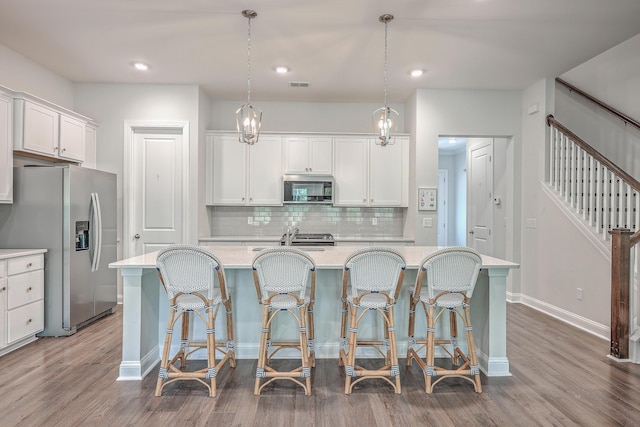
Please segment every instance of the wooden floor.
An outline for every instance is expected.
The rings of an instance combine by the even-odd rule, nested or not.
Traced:
[[[419,425],[448,426],[535,426],[587,426],[640,425],[640,365],[617,363],[607,358],[608,342],[571,327],[520,304],[509,304],[508,309],[508,353],[513,377],[483,378],[483,394],[475,394],[470,383],[451,380],[439,384],[432,395],[425,394],[422,376],[416,365],[408,369],[401,360],[402,395],[393,394],[390,387],[380,381],[366,382],[351,395],[343,395],[344,377],[335,360],[319,360],[313,374],[313,396],[306,396],[289,381],[266,387],[261,397],[252,396],[255,360],[239,360],[236,370],[224,370],[219,378],[219,397],[209,399],[203,387],[192,383],[168,388],[164,397],[153,397],[156,371],[141,382],[117,382],[120,354],[122,318],[121,310],[67,338],[44,338],[0,358],[0,425],[51,426],[101,425],[250,426],[415,426]]]

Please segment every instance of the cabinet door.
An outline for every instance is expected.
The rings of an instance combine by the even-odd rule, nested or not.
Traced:
[[[207,185],[211,185],[207,200],[207,204],[222,205],[242,205],[246,204],[246,177],[247,145],[239,142],[236,136],[231,134],[227,135],[217,135],[213,136],[211,141],[207,141],[210,145],[210,157],[207,159],[208,179]]]
[[[403,143],[400,141],[384,146],[377,145],[371,139],[369,154],[369,206],[401,206],[403,201]]]
[[[12,114],[13,102],[12,98],[0,93],[0,203],[12,203],[13,164],[12,143],[13,132],[12,129]]]
[[[308,173],[309,165],[309,151],[308,138],[304,137],[286,137],[284,143],[284,174],[304,174]],[[258,144],[263,140],[261,139]]]
[[[334,205],[341,206],[367,206],[367,192],[368,168],[367,162],[368,142],[367,138],[338,138],[335,140],[334,179]]]
[[[282,193],[283,189],[282,176],[282,142],[280,137],[272,136],[262,136],[255,145],[249,146],[249,168],[248,172],[249,178],[249,197],[248,204],[255,205],[282,205]]]
[[[74,118],[61,114],[59,128],[60,132],[59,143],[59,157],[80,162],[84,162],[85,142],[85,123]]]
[[[23,138],[22,145],[19,149],[29,150],[49,156],[58,156],[59,126],[59,115],[56,111],[28,101],[24,101],[23,108]]]
[[[333,151],[333,142],[332,138],[326,137],[311,137],[308,142],[309,152],[309,173],[321,175],[332,175]]]
[[[6,261],[0,260],[0,350],[7,345],[7,337],[8,333],[6,320],[7,322],[7,279],[2,270],[5,270],[5,265]]]
[[[94,125],[87,124],[85,127],[85,143],[84,160],[81,166],[94,169],[96,168],[97,138],[97,129]]]

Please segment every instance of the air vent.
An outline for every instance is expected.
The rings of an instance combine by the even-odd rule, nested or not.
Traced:
[[[309,82],[291,81],[289,81],[289,86],[292,87],[296,87],[305,88],[309,87]]]

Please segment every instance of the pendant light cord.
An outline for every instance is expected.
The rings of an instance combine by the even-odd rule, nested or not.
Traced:
[[[247,81],[248,91],[247,89],[248,97],[248,105],[250,105],[250,97],[251,83],[250,85],[251,60],[250,62],[251,56],[251,16],[248,16],[248,37],[247,70]]]
[[[387,27],[388,21],[386,20],[384,21],[385,27],[385,35],[384,56],[384,105],[386,111],[387,105]]]

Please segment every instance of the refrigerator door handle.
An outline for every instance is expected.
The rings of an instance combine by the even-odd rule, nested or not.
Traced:
[[[100,202],[98,193],[91,193],[91,204],[93,227],[93,246],[92,251],[93,255],[91,263],[91,271],[97,271],[99,268],[101,254],[102,240],[102,220]]]

